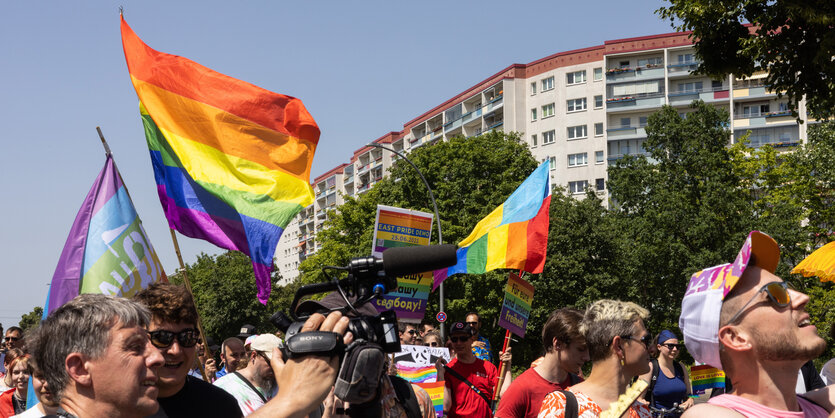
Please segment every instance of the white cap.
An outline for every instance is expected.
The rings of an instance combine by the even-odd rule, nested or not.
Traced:
[[[259,334],[252,342],[250,346],[251,350],[262,352],[270,359],[272,359],[272,355],[273,349],[278,347],[281,341],[281,339],[273,334]]]

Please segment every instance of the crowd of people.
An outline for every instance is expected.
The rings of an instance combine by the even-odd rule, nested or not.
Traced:
[[[511,349],[495,353],[481,331],[481,315],[469,312],[462,321],[452,323],[446,342],[432,323],[398,323],[400,344],[450,348],[451,361],[436,360],[437,380],[444,382],[444,415],[451,417],[595,417],[610,409],[622,408],[625,417],[677,416],[826,417],[835,409],[835,395],[810,363],[822,353],[826,345],[804,311],[810,297],[791,288],[775,274],[780,249],[772,238],[754,230],[733,262],[694,272],[685,291],[679,325],[685,343],[670,329],[653,335],[645,326],[651,312],[635,303],[606,299],[594,302],[583,311],[566,308],[554,309],[541,330],[544,355],[514,379],[511,370]],[[285,359],[280,348],[284,341],[272,333],[257,334],[254,326],[244,325],[238,335],[225,339],[219,347],[201,345],[196,308],[186,287],[157,282],[130,299],[94,294],[82,294],[53,312],[30,334],[14,326],[6,330],[0,365],[0,417],[179,417],[202,416],[235,417],[311,417],[366,416],[428,418],[436,414],[427,391],[399,377],[388,355],[373,396],[374,407],[350,404],[335,396],[334,385],[340,365],[339,355],[312,354]],[[333,309],[342,301],[337,296],[303,303],[312,312],[299,333],[318,331],[338,337],[349,348],[356,338],[348,331],[349,315]],[[714,392],[707,402],[695,402],[687,367],[677,360],[684,346],[697,362],[721,369],[726,373],[726,388]],[[624,401],[624,395],[637,379],[647,382],[648,389]],[[26,409],[30,377],[38,403]],[[377,314],[368,304],[358,310],[360,314]],[[218,365],[209,353],[220,348]],[[584,377],[583,366],[590,361],[592,370]],[[831,372],[824,366],[823,376],[828,382]]]

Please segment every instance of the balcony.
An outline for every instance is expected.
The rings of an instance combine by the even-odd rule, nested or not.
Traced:
[[[466,124],[473,121],[480,121],[480,117],[482,114],[482,110],[483,109],[479,108],[475,110],[465,114],[462,117],[462,124]]]
[[[770,91],[768,86],[763,85],[757,86],[755,85],[751,87],[738,88],[734,87],[733,94],[734,99],[757,99],[771,97],[775,96],[774,92]]]
[[[344,179],[344,184],[347,185],[353,183],[354,179],[354,176],[352,175],[348,176],[347,175]]]
[[[366,172],[370,169],[371,164],[366,164],[361,166],[360,166],[357,172],[357,176],[358,175],[362,174]]]
[[[606,130],[607,138],[612,139],[629,139],[646,137],[645,124],[640,126],[623,126],[616,128],[610,128]]]
[[[492,124],[486,129],[491,130],[496,129],[502,126],[503,126],[503,121],[499,121],[497,122]]]
[[[663,91],[658,93],[640,93],[632,95],[609,98],[606,101],[607,112],[628,111],[653,108],[659,107],[665,104],[665,95]]]
[[[501,108],[503,105],[503,95],[501,95],[491,100],[484,109],[484,114],[486,115],[489,113]]]
[[[673,64],[667,66],[667,69],[669,77],[677,77],[690,75],[698,67],[701,62],[696,60],[691,61],[686,61]]]
[[[644,66],[646,67],[628,68],[615,68],[607,70],[606,75],[606,84],[613,83],[644,80],[659,79],[664,79],[665,69],[661,66]]]
[[[673,91],[668,94],[670,105],[688,105],[695,100],[702,100],[706,102],[725,101],[729,99],[729,90],[725,87],[710,87],[706,88],[686,90],[682,91]]]

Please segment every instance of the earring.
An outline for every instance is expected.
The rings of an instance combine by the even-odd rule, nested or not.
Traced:
[[[620,360],[620,365],[623,366],[625,365],[625,361],[624,357],[621,357]]]

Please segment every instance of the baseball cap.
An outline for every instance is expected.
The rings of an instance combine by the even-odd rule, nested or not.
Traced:
[[[251,344],[255,339],[258,335],[252,335],[248,337],[247,337],[244,344],[245,349],[250,350]]]
[[[755,265],[774,274],[778,264],[780,255],[779,247],[775,240],[768,235],[759,231],[751,231],[733,263],[722,264],[701,270],[692,275],[683,299],[679,326],[684,336],[684,341],[688,351],[696,361],[721,369],[718,337],[720,314],[723,301],[737,283],[750,263],[753,255]]]
[[[474,331],[471,326],[465,323],[460,322],[456,322],[452,324],[450,330],[450,334],[457,333],[465,333],[470,336],[474,335]]]
[[[246,324],[241,327],[239,334],[238,333],[237,338],[245,339],[252,335],[256,334],[256,327],[252,325]]]
[[[263,352],[271,361],[272,357],[272,353],[273,349],[278,347],[281,342],[280,338],[273,334],[260,334],[254,338],[250,346],[253,351]]]

